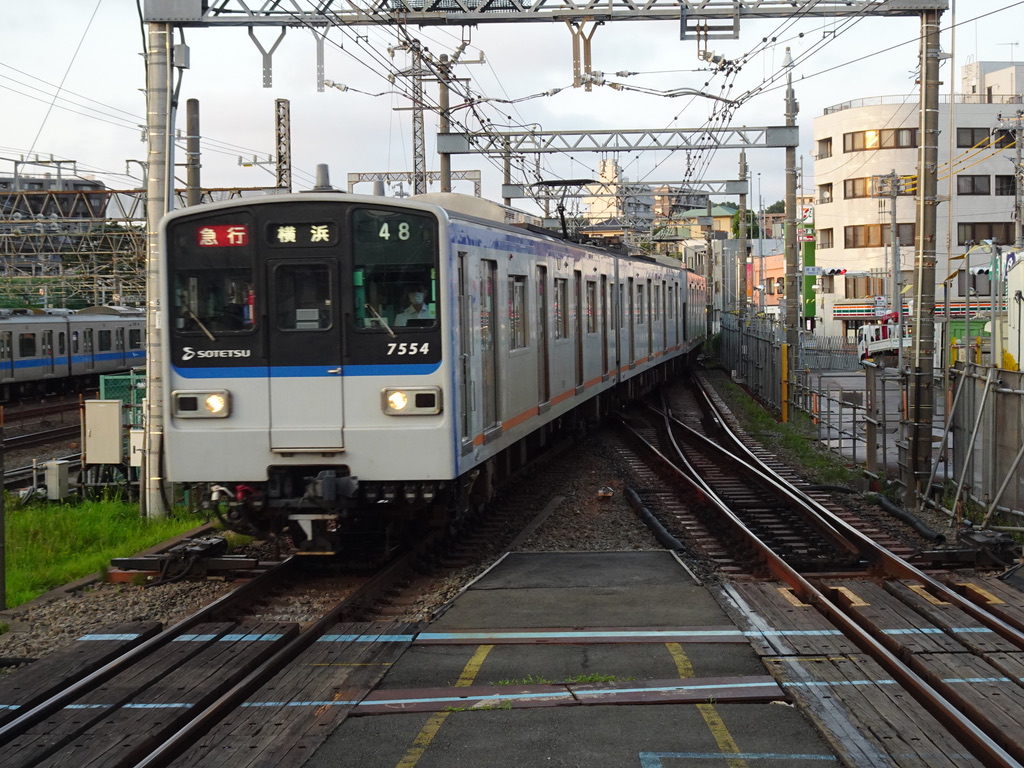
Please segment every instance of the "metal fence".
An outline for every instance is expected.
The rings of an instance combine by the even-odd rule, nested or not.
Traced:
[[[936,370],[934,378],[934,411],[929,504],[958,521],[966,516],[996,530],[1024,532],[1024,373],[961,361],[949,370]],[[790,409],[808,416],[820,441],[848,461],[861,465],[867,477],[901,486],[907,457],[906,422],[903,411],[907,382],[898,370],[861,364],[853,344],[843,339],[802,339],[797,374],[790,384]],[[784,333],[779,323],[768,318],[742,319],[731,315],[723,316],[718,350],[721,364],[756,397],[777,411],[781,411]]]

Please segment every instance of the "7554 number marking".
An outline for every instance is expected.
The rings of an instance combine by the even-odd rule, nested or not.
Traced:
[[[387,355],[405,355],[428,354],[429,350],[429,343],[388,343]]]

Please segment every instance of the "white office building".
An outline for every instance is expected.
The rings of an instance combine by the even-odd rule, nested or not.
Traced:
[[[855,329],[891,309],[897,292],[906,302],[913,297],[919,97],[915,94],[870,97],[832,106],[814,121],[816,263],[824,270],[818,286],[816,308],[818,333],[852,335]],[[951,317],[963,316],[967,295],[983,302],[990,292],[987,270],[994,266],[994,252],[985,242],[994,240],[1010,251],[1016,235],[1014,206],[1019,182],[1015,169],[1020,153],[1013,143],[1021,128],[1020,111],[1024,105],[1024,63],[975,62],[962,68],[961,94],[942,96],[939,111],[939,169],[936,249],[936,305],[950,305]],[[893,226],[893,202],[900,269],[899,284],[894,292],[891,277],[894,261],[890,245]]]

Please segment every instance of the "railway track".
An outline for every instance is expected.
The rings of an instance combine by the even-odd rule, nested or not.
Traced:
[[[711,399],[699,393],[700,415],[689,410],[687,421],[705,425],[697,430],[656,409],[630,411],[625,429],[658,477],[669,479],[676,492],[659,500],[691,542],[731,574],[773,579],[795,604],[816,610],[823,626],[846,640],[846,650],[864,654],[939,721],[965,749],[987,767],[1024,764],[1024,748],[1019,739],[1018,712],[1024,710],[1024,695],[1016,681],[1022,678],[1016,654],[1024,650],[1024,611],[976,583],[962,585],[948,573],[941,578],[919,569],[888,547],[887,537],[865,535],[845,515],[840,516],[775,472],[727,429],[722,415],[710,409]],[[755,628],[764,606],[757,603],[762,595],[768,601],[779,586],[763,591],[736,589],[737,603],[753,607],[747,618]],[[988,682],[989,696],[961,684],[965,679]]]
[[[314,582],[336,581],[348,585],[344,599],[315,619],[297,623],[278,620],[294,593],[280,583],[294,578],[295,558],[251,580],[221,600],[164,631],[148,623],[112,627],[21,671],[25,684],[5,680],[6,708],[0,711],[0,747],[3,766],[57,765],[70,760],[76,765],[129,766],[223,766],[237,750],[251,760],[254,754],[281,754],[325,736],[373,688],[390,663],[414,641],[416,627],[402,617],[407,607],[454,570],[497,559],[538,524],[550,507],[522,531],[519,496],[507,500],[494,514],[471,522],[458,538],[427,539],[373,576],[320,577]],[[307,589],[308,573],[298,588]]]

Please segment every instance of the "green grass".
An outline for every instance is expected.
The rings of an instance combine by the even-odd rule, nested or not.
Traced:
[[[190,514],[154,520],[142,518],[137,505],[120,502],[84,502],[78,505],[36,504],[20,507],[9,498],[6,507],[6,598],[8,607],[15,607],[57,586],[106,569],[112,558],[129,556],[194,527],[203,521]]]

